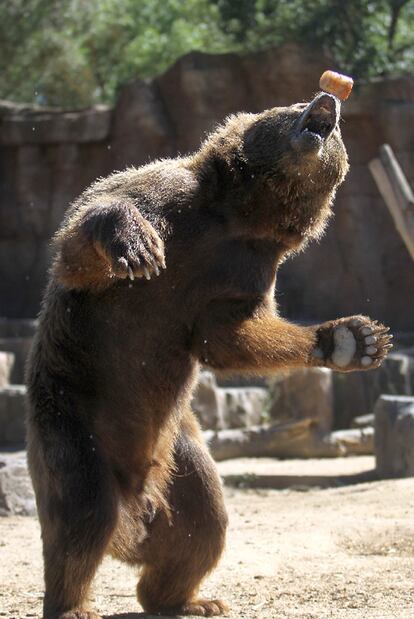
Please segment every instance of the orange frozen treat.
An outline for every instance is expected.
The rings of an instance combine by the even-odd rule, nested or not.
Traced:
[[[321,76],[319,84],[321,89],[336,96],[342,100],[346,100],[350,94],[354,83],[351,77],[329,70],[327,70]]]

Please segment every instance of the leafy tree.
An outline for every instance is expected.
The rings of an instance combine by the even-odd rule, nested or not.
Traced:
[[[236,5],[232,0],[215,0],[219,9],[222,28],[240,49],[256,49],[281,42],[288,39],[301,41],[312,46],[326,48],[335,58],[343,70],[348,72],[357,78],[364,78],[395,71],[406,71],[414,68],[414,0],[244,0]]]
[[[82,107],[100,101],[111,102],[122,84],[137,77],[146,78],[162,72],[181,55],[194,49],[208,52],[251,51],[288,40],[299,40],[309,45],[326,48],[336,59],[341,69],[357,78],[412,70],[414,66],[414,0],[272,0],[133,0],[1,0],[0,5],[0,97],[14,100],[69,107]]]
[[[21,101],[45,103],[52,105],[61,104],[68,107],[86,105],[91,102],[91,92],[94,87],[94,80],[91,69],[87,62],[77,41],[71,38],[66,23],[69,14],[73,9],[71,0],[61,0],[57,3],[50,0],[3,0],[0,4],[0,97]]]

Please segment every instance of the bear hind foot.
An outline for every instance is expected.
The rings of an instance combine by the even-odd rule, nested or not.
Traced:
[[[220,600],[215,600],[195,599],[195,600],[188,602],[177,608],[165,610],[161,610],[165,615],[192,616],[210,617],[223,615],[225,616],[229,611],[229,606],[224,602]]]

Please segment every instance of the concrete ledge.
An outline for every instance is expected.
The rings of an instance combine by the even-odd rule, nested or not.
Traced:
[[[60,143],[76,143],[97,142],[105,140],[109,135],[112,113],[111,109],[105,106],[97,106],[93,108],[77,112],[59,112],[55,113],[39,111],[6,116],[2,121],[2,130],[0,136],[0,144],[5,145],[47,144]]]

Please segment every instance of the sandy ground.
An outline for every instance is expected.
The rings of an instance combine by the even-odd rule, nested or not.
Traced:
[[[414,479],[379,481],[327,488],[284,490],[226,488],[230,523],[227,550],[218,568],[205,583],[202,591],[206,595],[224,598],[232,605],[230,618],[273,619],[292,618],[311,619],[414,618]],[[38,523],[34,518],[13,517],[0,519],[0,617],[34,617],[40,615],[42,591],[42,566]],[[244,460],[221,463],[220,468],[223,475],[240,475],[243,481],[254,475],[291,476],[304,475],[353,475],[372,468],[374,460],[370,457],[306,462],[248,461]],[[94,587],[95,607],[100,613],[121,619],[120,614],[128,614],[127,619],[143,618],[134,596],[136,577],[133,570],[107,558],[99,571]]]

